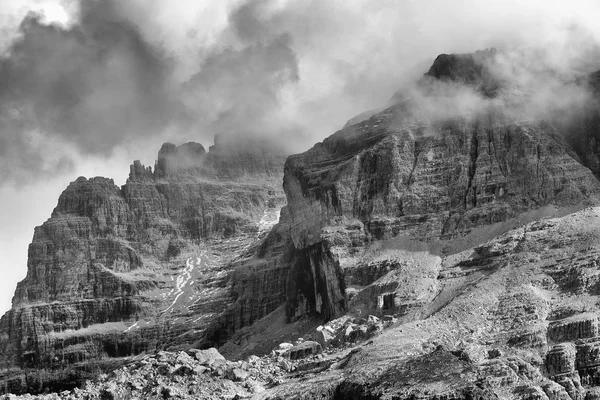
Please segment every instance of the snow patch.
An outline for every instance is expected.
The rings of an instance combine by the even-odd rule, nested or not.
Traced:
[[[182,272],[177,276],[176,281],[176,286],[167,294],[167,298],[168,297],[176,296],[175,297],[170,306],[166,308],[163,312],[166,312],[173,309],[173,308],[177,303],[179,299],[184,293],[186,288],[190,282],[192,277],[192,273],[195,267],[201,263],[201,258],[206,254],[206,250],[203,250],[199,257],[195,257],[197,262],[195,264],[193,258],[188,258],[186,261],[186,266]]]

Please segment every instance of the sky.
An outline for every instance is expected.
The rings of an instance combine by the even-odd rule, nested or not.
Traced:
[[[600,38],[600,4],[594,0],[324,0],[0,0],[0,272],[0,313],[8,309],[16,283],[26,275],[27,251],[35,226],[41,225],[50,215],[62,190],[79,176],[107,176],[124,185],[132,160],[137,159],[152,166],[162,142],[184,143],[192,140],[210,146],[215,134],[259,135],[286,145],[290,152],[302,152],[342,127],[346,121],[359,113],[385,105],[397,90],[422,76],[438,54],[470,52],[487,48],[542,48],[554,62],[586,55]]]

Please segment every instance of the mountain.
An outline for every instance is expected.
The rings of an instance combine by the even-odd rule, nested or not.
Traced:
[[[296,376],[259,398],[462,399],[595,399],[599,394],[597,346],[597,255],[600,250],[597,165],[598,103],[591,97],[585,107],[567,120],[524,118],[520,110],[510,109],[514,89],[488,73],[493,50],[473,55],[441,55],[419,83],[429,95],[447,95],[447,83],[469,89],[490,104],[446,117],[427,110],[429,98],[406,99],[366,120],[343,129],[305,153],[287,158],[284,181],[292,222],[291,234],[296,247],[318,249],[319,265],[339,283],[312,295],[301,290],[297,293],[338,316],[346,312],[355,320],[342,324],[342,336],[355,347],[343,362],[319,373]],[[390,328],[357,346],[352,332],[362,328],[365,316],[391,314],[399,320]],[[596,73],[576,84],[587,90],[595,81]],[[308,275],[313,271],[306,268],[297,276]]]
[[[62,195],[51,219],[37,230],[29,252],[28,277],[17,287],[13,308],[0,321],[0,353],[7,355],[1,366],[5,391],[64,389],[102,371],[117,370],[64,395],[63,398],[136,398],[387,399],[600,399],[598,310],[600,217],[598,73],[559,82],[556,91],[583,103],[573,111],[571,101],[536,103],[537,80],[517,85],[498,72],[502,54],[490,49],[474,54],[440,55],[416,86],[397,92],[390,107],[363,114],[308,151],[285,158],[267,142],[242,143],[224,137],[208,152],[196,144],[162,146],[154,171],[134,162],[128,182],[120,189],[104,178],[78,179]],[[551,70],[542,79],[556,79]]]
[[[285,200],[281,184],[285,152],[270,143],[252,139],[219,137],[207,153],[199,143],[189,143],[179,146],[167,143],[160,150],[154,170],[147,168],[137,161],[133,163],[127,183],[120,188],[110,179],[80,177],[69,185],[61,195],[50,219],[36,229],[28,254],[28,270],[26,278],[18,284],[13,300],[13,308],[0,319],[0,377],[5,391],[22,392],[69,387],[106,369],[111,369],[130,356],[162,348],[207,341],[207,329],[232,304],[229,274],[234,266],[231,261],[249,250],[256,240],[262,238],[278,218],[279,211]],[[269,304],[235,308],[236,319],[226,323],[243,325],[272,311]],[[284,294],[265,291],[262,296],[267,300],[283,298]]]

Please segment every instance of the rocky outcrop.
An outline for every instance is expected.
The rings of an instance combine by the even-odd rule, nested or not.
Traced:
[[[349,125],[301,155],[289,156],[285,169],[284,186],[287,197],[289,218],[286,222],[295,251],[309,252],[319,248],[321,261],[298,264],[292,270],[291,289],[298,287],[302,276],[313,276],[320,267],[328,271],[333,264],[336,270],[329,282],[337,282],[337,286],[309,285],[311,291],[288,292],[287,315],[290,321],[315,313],[327,319],[344,314],[344,308],[332,314],[326,300],[309,302],[303,299],[338,299],[338,293],[345,293],[347,313],[394,314],[402,324],[381,348],[380,357],[371,355],[372,348],[354,357],[352,372],[344,374],[347,382],[333,390],[348,397],[403,398],[419,397],[421,384],[411,383],[388,360],[402,360],[403,365],[411,365],[418,350],[403,342],[402,350],[390,350],[397,338],[424,343],[403,330],[406,326],[433,315],[446,319],[448,332],[435,326],[440,320],[427,324],[436,340],[458,340],[465,335],[483,335],[486,346],[492,343],[533,352],[540,358],[502,360],[515,374],[501,372],[486,390],[496,385],[520,398],[583,398],[589,377],[576,361],[579,347],[572,342],[597,336],[597,322],[578,311],[559,317],[553,316],[553,303],[536,288],[508,283],[479,292],[482,282],[511,263],[535,263],[536,256],[552,248],[563,248],[565,241],[553,235],[554,245],[541,238],[542,232],[556,228],[551,224],[538,223],[484,244],[486,240],[526,221],[545,215],[559,215],[596,202],[600,187],[594,174],[582,162],[562,128],[539,120],[514,117],[520,114],[492,106],[450,118],[428,114],[416,100],[405,100],[356,124]],[[510,96],[486,66],[494,51],[471,56],[440,56],[422,84],[433,79],[471,85],[480,97]],[[562,259],[544,270],[545,287],[594,294],[598,283],[593,267],[579,263],[574,267]],[[446,375],[437,382],[453,381],[461,391],[479,384],[455,380]],[[527,237],[539,238],[538,247],[523,247]],[[443,390],[445,396],[462,398],[466,392]],[[411,387],[404,392],[389,387],[399,375],[398,387]],[[531,254],[528,259],[515,258],[511,255],[522,252]],[[333,339],[322,334],[318,338],[325,344]]]
[[[290,157],[286,164],[284,187],[287,193],[291,236],[295,247],[311,254],[319,248],[321,263],[304,263],[303,271],[319,270],[319,266],[328,270],[337,262],[354,276],[362,274],[336,247],[360,253],[369,241],[405,236],[420,240],[444,240],[466,235],[477,227],[501,222],[516,217],[521,213],[548,205],[567,206],[581,202],[598,192],[598,182],[588,169],[581,165],[559,133],[548,124],[533,122],[517,122],[491,113],[473,118],[461,118],[448,121],[431,121],[420,118],[413,105],[405,103],[388,109],[368,120],[342,130],[303,154]],[[337,287],[321,288],[322,299],[336,298],[345,288],[341,282]],[[305,313],[304,305],[289,304],[290,319]],[[336,271],[334,280],[344,282],[343,276]]]
[[[327,248],[327,243],[317,243],[311,246],[296,251],[288,280],[286,309],[289,321],[293,321],[301,317],[315,313],[325,320],[329,320],[339,315],[346,310],[346,302],[344,282],[339,263]]]
[[[50,219],[36,229],[28,256],[28,274],[16,289],[12,308],[0,321],[0,376],[2,389],[17,392],[26,389],[33,391],[72,385],[108,367],[113,368],[126,357],[162,348],[208,344],[211,324],[225,323],[224,332],[231,332],[271,312],[285,300],[285,283],[262,293],[267,303],[255,304],[236,303],[237,295],[228,276],[236,268],[232,262],[254,244],[264,240],[267,231],[277,220],[284,198],[281,186],[284,152],[267,143],[243,140],[239,144],[230,138],[218,140],[208,153],[198,143],[188,143],[178,147],[167,143],[161,148],[154,170],[147,168],[137,161],[133,163],[127,183],[120,188],[107,178],[77,178],[61,195]],[[254,294],[268,285],[269,273],[252,275],[258,286],[249,290]],[[240,319],[235,321],[218,318],[228,310]]]
[[[128,399],[135,398],[158,399],[193,399],[214,400],[228,398],[247,398],[253,394],[261,392],[286,372],[279,365],[277,359],[253,357],[237,362],[227,361],[214,347],[206,350],[190,349],[186,352],[169,352],[161,351],[151,356],[144,356],[139,361],[127,365],[109,374],[105,374],[97,381],[87,383],[84,387],[55,394],[38,396],[40,398],[49,400],[62,399]],[[23,399],[32,398],[24,395]]]
[[[197,143],[187,143],[180,146],[176,146],[171,143],[165,143],[159,151],[157,160],[155,166],[154,175],[158,178],[164,178],[170,175],[176,174],[178,172],[188,171],[200,168],[204,165],[206,152],[203,146]]]
[[[334,219],[359,220],[367,232],[379,239],[394,236],[400,232],[412,234],[417,237],[448,236],[464,233],[475,226],[502,221],[525,211],[552,203],[571,204],[586,199],[590,191],[598,190],[596,180],[570,153],[567,145],[552,127],[544,124],[512,122],[489,115],[472,120],[460,119],[437,124],[410,116],[409,103],[389,109],[365,122],[337,133],[304,154],[290,157],[286,165],[285,185],[291,216],[297,223],[292,233],[296,246],[311,245],[320,238],[320,230]]]
[[[578,339],[594,337],[598,336],[598,316],[591,313],[585,314],[578,314],[574,316],[560,320],[550,322],[548,329],[548,336],[551,341],[558,342],[573,341]]]
[[[343,382],[339,387],[339,398],[380,398],[391,395],[397,398],[422,398],[436,393],[443,394],[446,399],[465,399],[469,398],[488,399],[497,399],[497,396],[489,386],[475,384],[476,378],[472,363],[468,360],[441,347],[430,353],[413,359],[403,364],[388,370],[375,381],[365,381],[361,384]]]
[[[546,364],[549,374],[553,376],[572,373],[575,369],[575,357],[576,353],[575,348],[572,344],[561,344],[553,347],[548,353],[546,357]]]
[[[191,142],[178,146],[166,142],[159,151],[153,174],[155,178],[160,179],[175,174],[183,174],[208,177],[209,178],[232,179],[243,177],[251,179],[256,176],[262,176],[281,177],[282,172],[281,165],[285,161],[284,152],[280,146],[267,139],[222,134],[215,137],[215,143],[207,152],[201,144]]]
[[[493,49],[480,50],[473,53],[459,54],[442,54],[437,56],[429,70],[419,82],[419,85],[427,91],[432,90],[431,86],[436,86],[437,82],[451,83],[471,86],[475,88],[476,92],[486,97],[493,97],[497,95],[497,91],[501,88],[503,83],[501,79],[495,72],[494,66],[497,50]]]
[[[297,360],[305,358],[310,356],[319,354],[323,351],[322,347],[319,343],[311,341],[306,341],[294,346],[287,351],[286,354],[291,360]]]

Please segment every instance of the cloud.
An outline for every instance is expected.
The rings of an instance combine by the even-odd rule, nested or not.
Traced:
[[[276,115],[279,105],[279,93],[283,87],[297,83],[299,79],[298,60],[294,50],[291,36],[285,32],[269,32],[267,23],[262,20],[261,6],[266,5],[265,0],[243,5],[232,12],[229,19],[230,25],[224,33],[224,41],[233,41],[231,48],[217,49],[209,54],[203,61],[198,72],[191,77],[184,85],[184,93],[188,107],[204,115],[204,120],[209,121],[209,129],[216,134],[238,134],[267,135],[276,129]]]
[[[32,144],[28,137],[41,135],[85,154],[109,156],[115,148],[140,140],[150,140],[155,137],[165,140],[171,136],[181,137],[194,134],[207,142],[215,133],[258,134],[268,135],[273,131],[274,121],[269,115],[277,107],[279,90],[284,84],[298,81],[297,58],[290,46],[291,40],[288,34],[262,35],[258,12],[252,4],[243,4],[228,15],[228,26],[219,35],[223,39],[186,55],[197,64],[183,71],[179,66],[182,55],[164,46],[173,43],[167,36],[149,41],[129,13],[135,13],[142,8],[127,8],[112,0],[80,1],[76,21],[71,25],[48,20],[47,16],[39,13],[29,13],[20,24],[18,35],[0,61],[0,119],[5,127],[2,131],[3,158],[0,164],[0,179],[18,181],[30,175],[35,178],[69,169],[75,161],[67,155],[54,159],[43,149]]]
[[[29,138],[41,135],[47,140],[63,142],[74,145],[78,151],[89,154],[108,154],[126,138],[142,134],[150,136],[163,130],[176,113],[167,85],[169,67],[165,58],[141,36],[135,26],[120,17],[109,2],[85,2],[81,4],[79,22],[68,29],[56,23],[46,23],[42,14],[28,14],[20,25],[18,35],[0,62],[0,117],[5,154],[2,159],[0,175],[3,179],[20,178],[30,172],[35,173],[36,165],[41,172],[59,172],[73,164],[65,153],[52,164],[52,157]]]
[[[440,55],[423,78],[408,85],[393,96],[397,102],[409,97],[418,105],[422,114],[434,119],[492,113],[520,120],[540,120],[560,124],[565,120],[577,116],[581,117],[581,112],[596,104],[587,81],[590,73],[600,69],[600,45],[589,31],[577,25],[571,25],[555,32],[556,36],[552,46],[522,43],[497,49],[488,49],[466,54]]]
[[[77,170],[81,157],[109,157],[116,150],[128,149],[136,159],[136,143],[152,143],[157,150],[163,141],[182,142],[193,140],[210,144],[213,134],[260,135],[290,146],[292,151],[302,151],[340,128],[352,116],[386,103],[398,88],[404,88],[421,77],[438,54],[470,52],[489,47],[504,49],[496,61],[497,75],[512,82],[515,91],[539,81],[539,97],[526,100],[541,110],[551,98],[560,103],[563,88],[554,84],[596,67],[599,29],[593,17],[599,15],[600,5],[586,0],[563,2],[500,0],[425,1],[367,0],[231,0],[192,2],[171,2],[164,0],[32,0],[24,1],[8,0],[0,40],[0,185],[9,182],[35,182],[40,176]],[[561,80],[551,79],[549,86],[540,79],[549,65]]]
[[[82,23],[76,28],[66,29],[53,25],[44,25],[38,16],[28,16],[21,26],[22,37],[11,46],[9,58],[5,59],[0,68],[0,101],[4,106],[3,119],[18,118],[25,128],[41,130],[49,134],[70,139],[79,144],[84,151],[104,151],[118,143],[125,133],[143,131],[152,132],[152,127],[160,126],[169,118],[171,111],[168,106],[169,94],[164,85],[168,67],[164,61],[139,35],[133,27],[115,18],[110,10],[94,7],[83,11]]]

